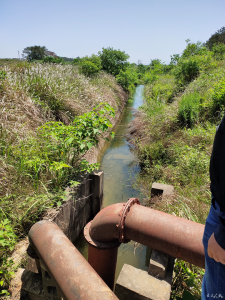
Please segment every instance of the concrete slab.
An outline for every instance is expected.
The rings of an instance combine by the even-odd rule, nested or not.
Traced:
[[[173,262],[170,261],[168,265],[167,272],[164,280],[156,278],[150,275],[145,271],[137,269],[132,266],[125,264],[124,265],[117,280],[115,288],[115,293],[117,297],[121,300],[125,300],[129,299],[136,300],[162,300],[162,299],[166,300],[170,300],[171,284],[173,269]]]
[[[173,196],[174,194],[174,187],[172,185],[168,185],[154,182],[152,185],[151,194],[154,196],[160,196],[164,197]]]

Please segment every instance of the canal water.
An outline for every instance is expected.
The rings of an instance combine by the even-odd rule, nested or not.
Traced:
[[[126,140],[125,136],[129,123],[134,117],[135,110],[143,103],[143,90],[144,86],[139,85],[136,89],[133,99],[130,99],[122,114],[121,119],[114,128],[115,136],[111,142],[106,145],[106,149],[104,149],[100,163],[100,170],[104,171],[104,190],[103,207],[116,203],[127,202],[129,198],[135,197],[141,201],[139,192],[132,187],[136,177],[140,170],[137,159],[131,150],[131,145]],[[121,244],[118,251],[116,275],[116,280],[124,264],[125,263],[140,269],[144,270],[148,269],[150,254],[150,250],[143,245],[142,245],[132,241],[126,244]],[[85,258],[87,259],[88,253],[88,246],[82,234],[78,239],[75,245]]]

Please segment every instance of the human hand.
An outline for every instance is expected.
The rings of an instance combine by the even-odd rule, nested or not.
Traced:
[[[215,233],[213,233],[210,238],[208,242],[208,247],[207,251],[210,258],[212,258],[217,262],[219,262],[225,265],[225,250],[219,245],[215,239],[214,234]]]

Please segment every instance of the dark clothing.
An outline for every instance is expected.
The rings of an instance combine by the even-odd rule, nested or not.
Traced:
[[[211,156],[210,165],[211,193],[212,191],[213,201],[217,202],[220,208],[220,221],[219,225],[215,230],[214,235],[217,242],[225,251],[225,115],[222,120],[220,125],[218,126],[214,141],[212,154]]]
[[[209,257],[207,252],[209,239],[219,225],[220,219],[219,221],[220,211],[219,205],[215,201],[215,207],[211,205],[210,211],[206,221],[203,239],[203,243],[205,255],[205,273],[202,284],[202,291],[201,300],[208,300],[217,298],[222,299],[220,298],[225,298],[225,287],[224,283],[225,273],[225,266],[222,264],[217,262],[212,258]]]

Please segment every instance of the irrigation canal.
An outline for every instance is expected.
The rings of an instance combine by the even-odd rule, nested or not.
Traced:
[[[139,85],[136,89],[133,99],[129,101],[122,115],[121,119],[114,128],[115,136],[113,140],[107,145],[103,152],[100,163],[100,170],[104,170],[104,190],[103,207],[105,207],[115,203],[123,202],[127,202],[128,198],[136,197],[140,200],[138,191],[133,188],[132,185],[136,176],[140,170],[138,162],[135,156],[131,151],[131,147],[124,136],[127,131],[128,124],[134,117],[134,112],[143,102],[143,86]],[[121,244],[118,251],[116,275],[116,280],[124,264],[125,263],[146,271],[149,265],[150,251],[146,246],[138,244],[133,241],[126,244]],[[82,233],[77,240],[75,245],[85,258],[87,259],[88,253],[88,246]]]

